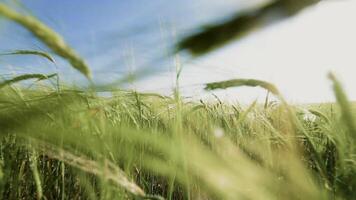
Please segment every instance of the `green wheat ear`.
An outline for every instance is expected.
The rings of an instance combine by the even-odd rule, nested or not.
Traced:
[[[260,87],[265,89],[273,94],[277,96],[281,95],[280,94],[277,88],[272,84],[268,82],[260,80],[252,79],[234,79],[230,80],[218,82],[208,83],[205,88],[207,90],[224,89],[232,87],[239,87],[243,86],[256,87]]]
[[[88,78],[91,79],[91,74],[90,70],[88,66],[82,58],[68,45],[60,35],[44,24],[34,17],[29,15],[25,15],[21,14],[10,8],[3,3],[0,3],[0,15],[5,17],[19,24],[28,30],[36,37],[45,44],[55,53],[68,61],[72,66],[83,74]]]
[[[353,137],[354,138],[356,138],[356,128],[355,119],[352,113],[352,109],[349,101],[346,94],[343,89],[342,85],[333,73],[329,73],[329,78],[333,83],[333,88],[335,96],[341,110],[342,118],[343,118],[343,122],[346,126],[348,130]]]

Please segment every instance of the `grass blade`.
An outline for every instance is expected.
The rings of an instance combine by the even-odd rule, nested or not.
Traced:
[[[42,57],[48,60],[53,63],[55,63],[55,61],[48,53],[40,51],[32,50],[17,50],[12,52],[0,54],[1,55],[34,55]]]
[[[27,74],[21,75],[9,80],[5,80],[5,81],[0,83],[0,89],[10,84],[16,83],[22,81],[30,79],[45,80],[53,77],[58,75],[55,73],[53,74],[46,75],[40,74]]]

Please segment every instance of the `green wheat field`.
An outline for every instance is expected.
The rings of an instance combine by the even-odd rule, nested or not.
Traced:
[[[206,89],[211,90],[235,87],[261,87],[277,100],[266,99],[265,103],[255,102],[249,105],[229,104],[217,100],[213,102],[185,101],[177,89],[173,97],[111,88],[110,95],[100,95],[94,84],[85,90],[59,82],[57,74],[26,74],[0,80],[0,199],[94,199],[198,199],[285,200],[356,199],[356,107],[349,101],[342,87],[342,81],[332,74],[328,74],[336,102],[326,104],[290,105],[278,91],[278,85],[255,79],[238,79],[206,84]],[[32,16],[22,15],[0,2],[0,16],[24,27],[52,51],[44,52],[28,50],[15,50],[0,56],[36,56],[55,63],[51,55],[59,55],[90,80],[92,75],[86,63],[65,41],[60,35]]]

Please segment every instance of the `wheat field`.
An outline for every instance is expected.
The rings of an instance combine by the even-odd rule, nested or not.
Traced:
[[[212,90],[233,87],[261,87],[275,96],[276,100],[268,100],[263,104],[254,102],[246,106],[221,102],[185,101],[177,89],[173,97],[127,90],[112,89],[107,97],[100,94],[94,84],[87,90],[59,82],[57,74],[26,74],[0,80],[0,191],[1,199],[137,199],[223,199],[280,200],[355,199],[356,193],[356,112],[354,104],[348,100],[341,83],[332,73],[329,78],[337,102],[325,104],[299,105],[290,105],[278,91],[278,87],[265,81],[252,79],[237,79],[206,84],[206,89]],[[55,63],[51,55],[56,54],[69,62],[73,67],[90,79],[91,75],[90,68],[62,37],[34,17],[22,15],[0,2],[0,15],[24,27],[47,46],[52,52],[21,50],[5,53],[0,56],[36,56]]]

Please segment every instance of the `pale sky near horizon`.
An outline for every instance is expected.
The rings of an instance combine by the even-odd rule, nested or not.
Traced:
[[[231,101],[249,102],[256,99],[263,100],[266,94],[262,89],[248,88],[230,89],[207,93],[202,90],[201,83],[226,80],[236,78],[252,78],[265,80],[274,83],[280,89],[287,100],[294,103],[327,102],[334,100],[330,82],[327,78],[328,72],[334,72],[341,80],[350,99],[356,100],[356,0],[346,0],[342,1],[327,1],[305,11],[294,18],[264,29],[241,41],[232,43],[225,47],[204,57],[194,61],[194,64],[184,64],[180,82],[182,95],[196,99],[212,97],[211,93],[216,94],[220,98]],[[165,72],[149,78],[136,84],[135,87],[144,91],[156,91],[168,94],[172,91],[167,89],[167,85],[174,85],[174,69],[169,73]]]
[[[182,55],[183,69],[180,80],[181,92],[184,97],[196,99],[213,97],[211,93],[203,91],[204,83],[237,78],[251,78],[269,81],[277,85],[287,99],[291,102],[301,103],[333,101],[334,99],[327,76],[328,71],[335,72],[343,84],[351,100],[356,100],[356,25],[356,0],[324,0],[323,2],[306,10],[295,17],[260,30],[241,40],[232,43],[219,50],[197,59],[186,61]],[[208,0],[151,0],[145,3],[141,0],[120,1],[112,0],[86,0],[84,5],[82,0],[63,1],[43,0],[25,0],[24,5],[35,15],[59,33],[88,61],[97,82],[111,82],[135,69],[146,67],[155,72],[133,83],[131,87],[144,92],[156,92],[170,95],[175,83],[174,60],[161,57],[170,49],[174,39],[218,18],[226,17],[251,4],[252,0],[226,0],[222,1]],[[11,72],[17,73],[51,73],[58,71],[66,81],[81,84],[84,79],[63,60],[57,59],[59,68],[55,69],[51,64],[39,58],[27,57],[0,57],[0,75]],[[33,38],[30,34],[13,23],[0,20],[0,35],[0,52],[16,49],[28,49],[47,50],[44,46]],[[257,88],[239,88],[216,91],[212,92],[221,98],[232,101],[249,102],[256,99],[263,100],[267,92]],[[257,3],[266,0],[253,0]],[[172,36],[173,32],[177,32],[177,36]]]

